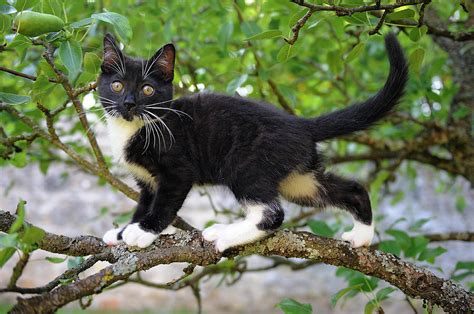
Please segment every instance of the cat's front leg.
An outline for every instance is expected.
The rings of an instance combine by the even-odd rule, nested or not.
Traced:
[[[102,238],[104,242],[108,245],[115,245],[119,243],[122,239],[123,235],[123,231],[130,225],[132,225],[140,221],[146,214],[152,202],[154,195],[151,189],[147,184],[142,184],[140,181],[138,184],[140,187],[140,198],[130,224],[125,226],[126,227],[115,228],[107,231]]]
[[[159,186],[154,195],[148,210],[140,219],[126,226],[122,233],[122,237],[125,243],[130,246],[136,246],[142,248],[149,247],[161,232],[173,222],[187,195],[193,184],[183,182],[182,180],[161,177]]]

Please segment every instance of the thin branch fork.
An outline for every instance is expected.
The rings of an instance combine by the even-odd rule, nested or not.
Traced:
[[[58,69],[54,62],[54,47],[50,44],[39,40],[36,44],[42,44],[46,49],[43,56],[46,61],[54,71],[57,77],[59,82],[61,83],[69,98],[72,102],[78,114],[80,122],[85,130],[90,144],[92,148],[98,164],[99,168],[104,171],[108,172],[108,168],[105,161],[103,154],[100,148],[94,135],[90,129],[90,126],[86,116],[81,102],[78,98],[76,92],[69,81],[67,77],[63,72]]]
[[[339,16],[345,16],[360,12],[378,11],[383,9],[383,14],[375,28],[368,33],[371,35],[376,34],[382,26],[387,14],[393,11],[394,9],[406,6],[413,5],[422,4],[422,13],[425,7],[432,0],[426,0],[404,1],[400,3],[384,5],[380,5],[380,0],[374,5],[362,6],[352,8],[334,5],[318,5],[307,2],[303,0],[290,0],[294,3],[309,8],[308,12],[303,17],[298,20],[292,28],[292,37],[289,39],[284,38],[288,44],[293,45],[298,38],[301,29],[314,12],[321,11],[334,11]]]
[[[408,296],[426,300],[441,307],[448,312],[456,312],[469,313],[474,305],[474,295],[452,281],[443,279],[426,270],[407,262],[401,260],[396,256],[369,248],[352,249],[346,242],[321,237],[305,232],[280,231],[259,242],[228,250],[222,255],[216,252],[212,244],[203,240],[199,232],[181,232],[171,235],[163,235],[149,248],[137,251],[129,248],[123,244],[113,247],[108,247],[99,239],[89,236],[73,238],[47,233],[44,239],[39,243],[39,247],[52,252],[73,255],[103,254],[113,264],[90,276],[67,285],[59,286],[53,290],[28,299],[19,298],[16,306],[12,309],[12,313],[21,313],[28,312],[37,313],[52,312],[70,302],[85,296],[99,293],[104,289],[114,283],[127,278],[137,271],[149,269],[157,265],[178,262],[184,262],[203,266],[217,263],[222,256],[230,258],[256,254],[266,256],[296,257],[337,266],[344,266],[387,281],[400,289]],[[7,231],[15,219],[14,215],[0,210],[0,231]]]

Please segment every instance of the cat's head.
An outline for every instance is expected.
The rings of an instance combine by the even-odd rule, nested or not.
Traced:
[[[169,107],[173,96],[173,90],[172,83],[174,72],[175,49],[172,44],[168,44],[160,48],[149,60],[131,58],[122,54],[112,35],[106,34],[104,39],[103,62],[101,66],[102,72],[99,77],[98,90],[101,102],[103,106],[110,116],[116,117],[120,117],[128,121],[138,118],[143,120],[147,117],[153,120],[153,115],[159,116],[163,115],[164,110],[159,110],[160,107]]]

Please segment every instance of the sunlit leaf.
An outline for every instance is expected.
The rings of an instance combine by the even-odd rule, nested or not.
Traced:
[[[59,48],[59,56],[64,65],[67,69],[70,77],[74,77],[78,74],[81,69],[82,63],[82,49],[78,42],[71,39],[66,41],[62,42]]]
[[[133,33],[128,20],[125,16],[119,14],[114,12],[105,12],[101,13],[96,13],[91,15],[91,18],[100,20],[107,23],[111,24],[114,28],[122,41],[127,42],[132,38]]]
[[[282,32],[279,30],[268,30],[250,37],[245,40],[255,40],[270,39],[280,37],[282,37]]]

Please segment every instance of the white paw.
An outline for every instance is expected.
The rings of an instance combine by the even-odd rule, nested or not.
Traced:
[[[266,232],[258,229],[255,224],[245,221],[228,225],[222,224],[216,224],[204,230],[202,234],[205,240],[213,242],[217,251],[222,252],[229,248],[253,242],[262,238],[267,234]]]
[[[227,225],[223,224],[213,224],[213,225],[209,227],[202,231],[202,235],[205,240],[211,242],[212,242],[218,239],[220,233],[224,230]]]
[[[158,237],[158,235],[144,230],[139,226],[139,223],[134,223],[129,225],[123,230],[122,237],[125,243],[129,246],[136,246],[140,248],[145,248],[152,244],[154,240]]]
[[[352,247],[357,248],[363,246],[370,246],[371,243],[374,236],[374,224],[368,225],[362,223],[354,220],[354,226],[352,230],[347,232],[343,233],[341,237],[344,241],[346,241],[350,243]]]
[[[112,246],[117,244],[121,241],[119,240],[118,239],[118,235],[122,229],[123,228],[116,228],[107,231],[102,238],[102,239],[107,245]]]

